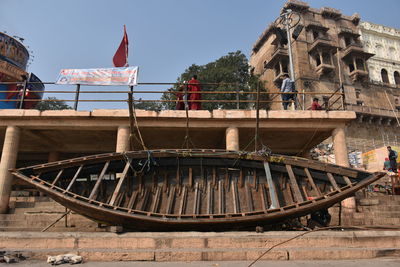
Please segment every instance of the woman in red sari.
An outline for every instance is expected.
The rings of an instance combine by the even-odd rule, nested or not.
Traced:
[[[191,80],[190,80],[188,84],[189,98],[188,96],[189,102],[189,109],[192,110],[200,110],[201,108],[201,102],[197,102],[196,100],[201,100],[201,94],[196,92],[200,92],[200,85],[198,80],[197,79],[197,75],[193,75]]]

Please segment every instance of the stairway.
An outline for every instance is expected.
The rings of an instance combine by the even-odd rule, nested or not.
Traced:
[[[31,258],[45,260],[47,255],[54,255],[68,253],[74,253],[83,256],[85,260],[94,261],[197,261],[254,260],[272,246],[292,238],[304,232],[294,231],[273,231],[264,233],[246,232],[143,232],[118,234],[110,233],[36,233],[32,232],[20,233],[14,232],[0,233],[0,248],[9,251],[18,251]],[[262,260],[327,260],[364,259],[382,257],[400,257],[400,231],[321,231],[313,232],[278,246],[264,256]]]
[[[0,231],[40,231],[58,219],[66,212],[66,208],[47,197],[41,196],[12,196],[10,199],[10,208],[8,214],[0,214]],[[97,223],[73,212],[68,214],[65,221],[65,217],[52,226],[46,231],[60,231],[64,232],[79,231],[87,231],[91,232],[96,231],[104,231],[104,229],[99,229]]]

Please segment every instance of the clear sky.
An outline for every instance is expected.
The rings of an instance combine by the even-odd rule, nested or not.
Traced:
[[[139,82],[175,82],[177,77],[191,64],[205,64],[231,52],[241,49],[249,58],[252,45],[262,32],[279,14],[281,8],[286,1],[279,0],[127,0],[0,0],[0,31],[25,38],[24,44],[29,46],[29,50],[33,50],[34,60],[29,70],[37,75],[44,81],[55,81],[61,68],[85,68],[112,67],[112,58],[122,38],[124,24],[126,25],[129,39],[129,64],[140,66]],[[358,12],[362,20],[400,28],[400,0],[309,0],[310,6],[316,8],[327,6],[340,9],[346,16]],[[95,108],[126,108],[126,104],[98,104],[81,103],[79,109],[87,110]],[[73,90],[75,87],[47,86],[47,90]],[[139,90],[166,90],[166,86],[160,87],[140,86]],[[125,99],[127,96],[118,96],[103,95],[103,97]],[[65,96],[56,95],[59,98],[74,99],[73,94]],[[85,87],[81,90],[96,90],[99,88]],[[148,98],[149,96],[140,95],[139,97]],[[107,91],[112,88],[100,88]]]

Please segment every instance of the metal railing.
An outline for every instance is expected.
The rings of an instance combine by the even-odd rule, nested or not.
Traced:
[[[178,91],[176,88],[183,85],[187,87],[187,83],[138,83],[137,88],[125,86],[111,86],[114,87],[126,87],[128,90],[81,90],[82,85],[79,84],[75,85],[75,90],[65,90],[65,84],[62,90],[27,90],[28,82],[0,82],[0,85],[16,85],[18,90],[0,90],[0,93],[12,93],[14,98],[10,99],[0,99],[0,102],[18,102],[17,108],[23,108],[24,103],[33,101],[37,102],[40,101],[44,102],[48,101],[55,102],[70,102],[74,103],[73,109],[77,110],[80,102],[104,103],[106,102],[127,103],[129,93],[133,93],[137,97],[133,99],[133,103],[155,103],[164,104],[164,109],[166,109],[167,103],[177,103],[176,97],[179,92],[187,95],[191,93],[200,93],[204,99],[198,100],[194,100],[186,99],[185,102],[197,102],[211,104],[216,104],[222,106],[229,104],[234,105],[236,109],[247,109],[255,108],[257,102],[270,105],[277,103],[292,102],[291,100],[287,101],[282,101],[278,95],[289,94],[295,94],[295,100],[298,109],[309,109],[311,102],[308,106],[305,99],[311,100],[316,96],[322,96],[323,101],[322,106],[327,110],[345,110],[343,88],[339,88],[335,91],[317,92],[296,92],[292,93],[274,92],[269,92],[264,88],[260,90],[260,85],[254,86],[257,88],[242,88],[236,83],[200,83],[201,91],[188,91],[190,90]],[[72,95],[73,98],[65,97],[58,99],[26,99],[27,93],[43,93],[52,96],[63,95]],[[164,90],[148,90],[138,89],[148,86],[171,86],[171,88]],[[148,94],[158,95],[160,99],[143,98],[137,98],[138,95],[150,95]],[[89,99],[81,99],[81,95],[87,95],[96,96]],[[230,96],[229,99],[218,99],[221,94]],[[59,86],[52,82],[42,82],[46,85]],[[88,87],[106,87],[104,86],[85,86]],[[340,105],[333,106],[340,100]],[[160,98],[160,95],[165,95],[164,99]],[[118,95],[117,100],[112,98]],[[34,85],[34,82],[29,83]]]

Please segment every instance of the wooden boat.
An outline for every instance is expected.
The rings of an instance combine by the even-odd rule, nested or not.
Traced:
[[[382,177],[383,173],[374,174],[362,171],[295,157],[220,150],[153,150],[95,155],[22,168],[11,171],[15,176],[32,185],[66,207],[93,220],[111,225],[118,225],[135,230],[168,231],[196,230],[200,231],[241,229],[278,223],[288,219],[306,215],[328,207],[352,195],[358,190]]]

